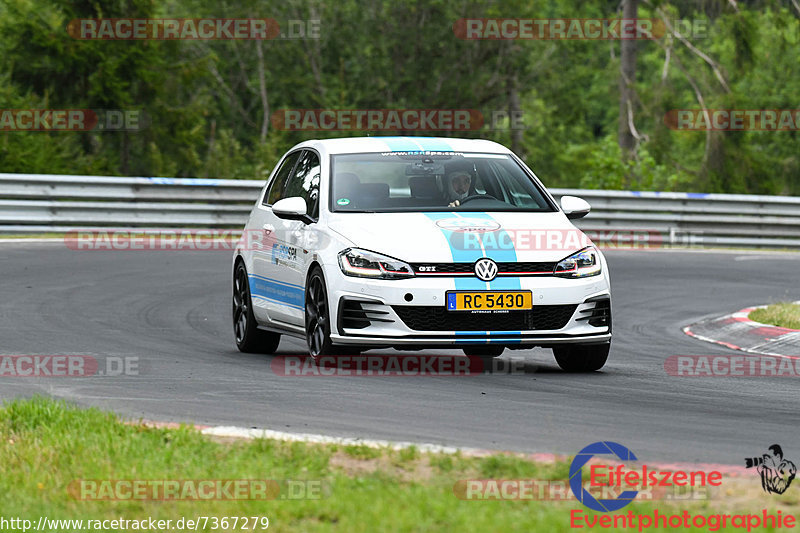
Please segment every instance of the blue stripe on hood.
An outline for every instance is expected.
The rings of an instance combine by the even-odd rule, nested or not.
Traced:
[[[490,240],[485,238],[488,233],[471,233],[469,243],[479,244],[479,246],[465,246],[465,233],[439,228],[447,239],[453,261],[459,263],[473,263],[483,257],[488,257],[497,262],[517,262],[516,254],[513,244],[513,239],[502,229],[496,230]],[[424,214],[435,222],[451,218],[474,218],[496,222],[489,214],[476,212],[464,213],[431,212]],[[489,283],[489,290],[519,290],[521,286],[519,277],[498,277]],[[487,290],[486,282],[480,280],[476,277],[455,277],[455,285],[457,290]],[[501,246],[497,243],[510,243],[510,247]]]

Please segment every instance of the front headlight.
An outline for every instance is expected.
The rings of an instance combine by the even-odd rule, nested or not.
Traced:
[[[339,253],[338,257],[341,270],[346,275],[358,277],[385,279],[397,279],[413,277],[414,273],[410,265],[397,259],[373,252],[356,248],[348,248]]]
[[[579,278],[599,275],[602,269],[598,250],[592,246],[589,246],[562,260],[555,266],[554,273],[555,276],[570,278]]]

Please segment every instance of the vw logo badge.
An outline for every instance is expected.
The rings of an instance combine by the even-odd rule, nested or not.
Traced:
[[[498,266],[493,260],[486,258],[482,258],[475,263],[474,270],[476,276],[483,281],[491,281],[497,276],[498,270]]]

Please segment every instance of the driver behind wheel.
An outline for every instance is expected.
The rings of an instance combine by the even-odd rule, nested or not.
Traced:
[[[455,170],[446,175],[445,183],[446,185],[446,197],[449,202],[448,207],[456,207],[460,205],[460,201],[474,193],[472,186],[472,178],[469,172],[465,170]]]

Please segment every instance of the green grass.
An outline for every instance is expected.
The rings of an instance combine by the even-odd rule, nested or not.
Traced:
[[[754,310],[749,315],[750,319],[757,322],[787,328],[800,330],[800,305],[793,303],[783,302],[767,306],[769,307]]]
[[[38,520],[39,516],[64,519],[176,519],[203,516],[266,516],[270,519],[269,531],[570,531],[570,510],[579,509],[596,516],[576,502],[488,501],[465,501],[454,496],[454,484],[459,480],[489,478],[516,478],[546,480],[567,480],[569,463],[537,463],[520,456],[500,455],[481,457],[429,454],[413,448],[400,451],[353,446],[327,446],[264,440],[213,440],[188,427],[165,429],[124,424],[113,415],[94,409],[86,410],[43,398],[10,402],[0,409],[0,516]],[[78,479],[109,480],[234,479],[318,480],[323,488],[321,499],[279,499],[268,501],[89,501],[78,499],[68,489]],[[796,496],[764,499],[758,494],[733,510],[772,508],[797,506]],[[677,505],[634,502],[623,510],[637,512],[679,510]],[[708,513],[720,511],[720,501],[693,503],[688,509]],[[749,483],[760,492],[756,477]]]
[[[366,460],[369,459],[374,459],[380,457],[382,454],[381,450],[371,447],[363,445],[348,445],[343,448],[344,453],[352,457]]]

